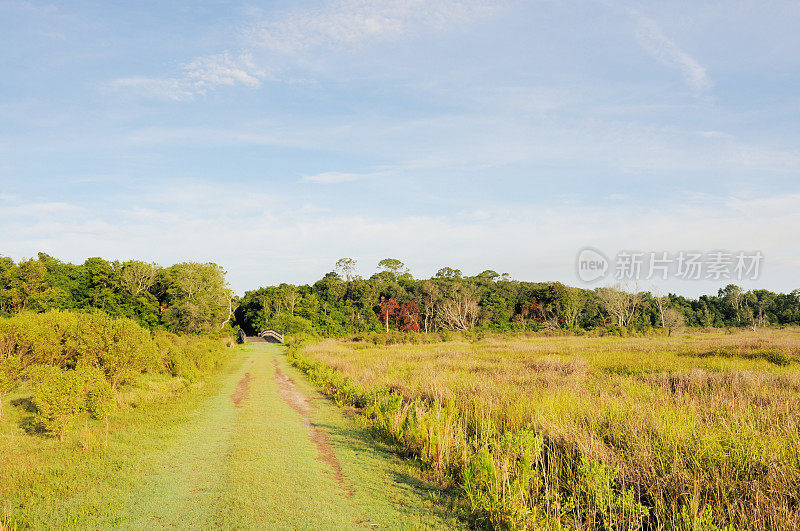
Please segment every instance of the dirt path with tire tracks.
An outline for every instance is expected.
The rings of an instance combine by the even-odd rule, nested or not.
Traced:
[[[143,478],[141,487],[127,502],[116,525],[129,528],[184,528],[229,527],[285,529],[450,528],[459,524],[429,500],[435,491],[411,473],[407,464],[376,446],[374,441],[352,419],[345,417],[334,404],[320,396],[301,374],[288,365],[283,347],[265,343],[251,343],[238,351],[235,370],[229,370],[220,393],[206,401],[190,422],[177,428],[147,468],[155,472]]]

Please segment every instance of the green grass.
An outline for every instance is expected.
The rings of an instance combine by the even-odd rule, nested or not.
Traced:
[[[90,424],[92,435],[88,452],[83,450],[83,426],[76,426],[64,442],[25,432],[19,427],[29,413],[9,402],[25,397],[24,390],[5,399],[7,416],[0,422],[0,498],[3,520],[8,527],[152,528],[159,527],[204,528],[208,527],[353,529],[377,525],[383,528],[431,528],[459,525],[430,500],[442,495],[423,479],[418,469],[374,445],[360,425],[313,391],[286,362],[282,349],[267,345],[253,345],[237,351],[219,374],[198,388],[174,389],[174,380],[148,378],[121,394],[129,405],[113,414],[107,448],[102,423]],[[312,399],[312,422],[326,432],[345,478],[338,482],[329,465],[318,458],[318,451],[301,416],[281,398],[274,379],[275,369],[272,360]],[[251,377],[248,397],[237,408],[230,397],[246,372]]]
[[[419,457],[443,486],[459,486],[477,524],[498,527],[553,527],[637,529],[644,524],[657,529],[711,529],[731,525],[737,529],[791,529],[800,527],[800,335],[796,330],[727,333],[717,332],[682,337],[616,338],[518,338],[490,337],[480,341],[382,347],[330,341],[292,351],[294,359],[331,397],[362,407],[377,433],[394,442],[399,451]]]

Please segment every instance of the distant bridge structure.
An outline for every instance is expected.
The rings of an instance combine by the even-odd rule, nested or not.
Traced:
[[[260,335],[265,341],[275,343],[284,343],[284,338],[283,334],[273,329],[264,330]]]
[[[244,342],[249,343],[262,342],[279,343],[283,343],[284,339],[283,334],[273,329],[269,329],[264,331],[260,334],[256,336],[244,336]]]

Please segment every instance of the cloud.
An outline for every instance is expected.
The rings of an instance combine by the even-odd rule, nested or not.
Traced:
[[[302,182],[309,182],[319,184],[332,184],[348,182],[352,182],[360,180],[372,178],[378,175],[377,173],[366,174],[354,173],[330,172],[326,172],[303,177],[299,180]]]
[[[43,201],[23,203],[15,200],[11,205],[0,205],[0,221],[6,222],[29,216],[33,216],[33,218],[53,216],[60,217],[79,215],[83,210],[80,206],[60,201]]]
[[[347,209],[327,210],[293,196],[251,195],[252,189],[245,183],[211,183],[187,180],[160,184],[158,194],[148,188],[121,190],[118,197],[108,197],[100,207],[88,200],[73,204],[28,202],[0,212],[5,235],[3,253],[17,259],[43,251],[62,259],[80,263],[91,255],[121,260],[135,258],[169,264],[187,260],[214,261],[228,270],[231,283],[238,293],[269,283],[312,282],[330,270],[341,255],[357,257],[367,275],[378,260],[387,256],[406,257],[414,275],[425,278],[446,264],[472,274],[488,268],[510,272],[514,278],[526,280],[556,280],[575,285],[573,262],[579,249],[591,245],[611,255],[622,249],[676,252],[687,249],[762,250],[768,267],[757,287],[790,291],[796,287],[796,266],[800,253],[794,237],[800,216],[795,207],[800,195],[786,194],[749,198],[722,196],[685,197],[673,202],[639,204],[632,199],[622,208],[610,208],[599,203],[569,203],[549,200],[534,208],[520,209],[512,205],[484,204],[449,217],[435,214],[368,214]],[[661,289],[692,294],[715,291],[719,284],[678,282]]]
[[[663,64],[677,68],[681,73],[687,85],[697,93],[711,89],[712,83],[705,68],[694,58],[678,46],[675,42],[665,35],[655,21],[635,11],[630,11],[636,23],[636,36],[639,43],[650,55]]]
[[[195,91],[202,91],[206,89],[212,89],[222,86],[233,86],[239,84],[249,87],[258,87],[266,76],[266,71],[255,64],[252,53],[248,52],[243,52],[236,57],[232,57],[229,53],[225,53],[198,58],[185,65],[186,79]]]
[[[712,131],[698,131],[697,134],[702,137],[707,138],[723,139],[730,140],[734,139],[734,136],[726,132],[718,131],[710,130]]]
[[[266,70],[256,65],[250,52],[244,51],[236,55],[225,53],[199,57],[182,66],[184,73],[181,77],[167,78],[136,77],[120,78],[108,84],[110,89],[123,90],[139,96],[176,101],[184,101],[222,86],[230,86],[241,85],[252,88],[258,87],[267,76]]]
[[[430,30],[443,31],[459,25],[487,12],[495,6],[495,2],[476,0],[398,0],[346,0],[332,3],[318,9],[299,9],[285,12],[281,17],[259,21],[250,25],[244,33],[254,46],[282,53],[294,53],[320,47],[340,47],[356,45],[369,41],[384,41],[393,40],[407,34]]]
[[[126,77],[110,82],[109,87],[116,89],[123,89],[140,96],[180,101],[223,87],[243,86],[251,88],[258,88],[265,79],[275,77],[280,64],[296,64],[297,54],[322,48],[339,50],[373,41],[392,41],[408,35],[424,31],[442,31],[459,26],[491,10],[495,5],[494,0],[440,0],[432,2],[428,0],[346,0],[330,3],[320,8],[301,8],[285,11],[277,15],[244,24],[239,32],[244,37],[245,47],[237,55],[228,52],[198,57],[183,64],[183,75],[164,78],[142,77]],[[269,60],[272,70],[263,66]]]

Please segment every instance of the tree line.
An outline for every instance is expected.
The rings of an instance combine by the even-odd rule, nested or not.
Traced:
[[[383,259],[377,265],[377,272],[367,279],[356,274],[357,261],[351,257],[337,261],[334,270],[312,285],[280,284],[246,292],[235,311],[235,322],[250,335],[271,327],[286,333],[311,333],[328,336],[381,331],[422,332],[490,330],[499,332],[553,330],[599,330],[603,332],[645,331],[662,327],[669,333],[684,326],[693,327],[757,326],[800,324],[800,290],[785,294],[761,290],[746,291],[735,285],[724,286],[716,295],[704,295],[694,299],[677,295],[627,289],[620,285],[588,289],[567,286],[558,282],[528,282],[513,280],[508,275],[486,270],[474,276],[466,276],[457,268],[443,267],[431,279],[415,279],[400,259]]]
[[[225,271],[217,264],[188,262],[165,267],[137,260],[111,262],[98,257],[90,258],[78,265],[63,262],[44,253],[39,253],[37,257],[16,262],[10,258],[0,256],[0,316],[8,316],[25,311],[42,312],[55,309],[78,311],[100,310],[111,316],[129,318],[147,328],[191,333],[220,331],[233,317],[234,297],[225,280]]]
[[[224,270],[217,264],[188,262],[165,267],[137,260],[113,261],[93,257],[75,266],[40,252],[37,258],[16,261],[0,255],[0,318],[25,311],[40,312],[51,310],[91,311],[100,310],[113,317],[132,319],[145,328],[166,330],[177,333],[209,333],[236,326],[253,335],[271,327],[286,333],[310,333],[327,336],[380,331],[423,332],[490,330],[498,332],[552,330],[644,331],[662,327],[669,332],[682,327],[758,326],[800,324],[800,289],[787,294],[761,290],[746,291],[735,285],[726,286],[713,295],[704,295],[694,299],[676,295],[633,290],[618,285],[585,290],[555,282],[524,282],[488,269],[471,277],[452,267],[443,267],[430,279],[415,279],[401,260],[388,258],[380,261],[374,274],[367,279],[359,275],[355,258],[341,258],[330,273],[311,285],[280,284],[249,291],[239,300],[227,286]]]

